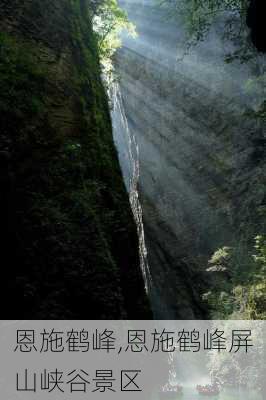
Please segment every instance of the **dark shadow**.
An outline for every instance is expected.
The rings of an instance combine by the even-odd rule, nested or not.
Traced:
[[[265,0],[251,0],[248,10],[247,15],[247,24],[251,31],[251,39],[255,47],[261,52],[266,52],[266,39],[265,8]]]

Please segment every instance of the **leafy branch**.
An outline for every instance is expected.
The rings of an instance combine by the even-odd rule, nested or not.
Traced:
[[[108,86],[109,86],[114,78],[113,58],[115,53],[121,46],[121,32],[125,31],[133,36],[136,35],[135,27],[129,20],[126,12],[118,6],[117,0],[103,0],[99,2],[93,17],[93,24],[94,30],[97,40],[103,75]]]
[[[230,62],[237,58],[241,62],[245,62],[254,57],[254,49],[251,43],[244,34],[246,27],[246,21],[249,4],[249,0],[162,0],[158,0],[158,5],[166,10],[168,18],[176,19],[183,24],[187,35],[186,44],[186,50],[185,54],[187,54],[190,48],[199,42],[205,39],[210,30],[212,25],[217,18],[224,17],[224,38],[236,43],[238,43],[238,48],[234,53],[226,55],[226,62]]]

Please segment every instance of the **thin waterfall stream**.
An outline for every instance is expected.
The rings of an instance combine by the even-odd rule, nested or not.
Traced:
[[[145,238],[142,215],[142,209],[138,192],[138,183],[140,174],[139,159],[139,150],[135,135],[130,132],[123,104],[119,83],[115,82],[112,89],[112,102],[113,106],[111,114],[113,126],[113,132],[115,144],[118,150],[118,155],[124,179],[129,195],[130,204],[132,209],[133,215],[136,223],[139,241],[139,249],[140,265],[142,272],[147,293],[149,293],[152,284],[147,257],[147,250],[145,242]]]

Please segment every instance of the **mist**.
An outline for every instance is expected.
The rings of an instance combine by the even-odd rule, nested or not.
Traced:
[[[265,67],[265,55],[258,54],[250,61],[243,63],[237,59],[229,64],[225,62],[226,54],[237,49],[237,45],[222,37],[226,15],[218,18],[205,39],[187,50],[185,33],[182,22],[167,18],[165,11],[152,0],[142,1],[120,0],[119,5],[128,12],[129,19],[136,25],[137,38],[122,34],[123,45],[116,55],[115,65],[119,80],[120,103],[124,113],[116,106],[113,111],[114,135],[120,158],[120,162],[129,191],[138,192],[141,208],[141,216],[137,217],[139,229],[145,251],[149,273],[145,273],[146,287],[150,287],[150,297],[156,318],[205,318],[206,311],[201,299],[203,292],[208,290],[208,278],[204,272],[209,258],[216,249],[222,246],[231,246],[238,238],[239,226],[244,213],[248,213],[253,202],[256,189],[257,177],[261,170],[261,165],[251,162],[254,154],[253,140],[261,135],[261,127],[247,115],[247,110],[256,111],[265,98],[265,87],[258,85],[250,91],[247,83],[259,77]],[[128,151],[128,136],[137,150],[132,158],[132,151]],[[124,126],[118,123],[121,118],[125,121]],[[262,192],[256,202],[262,201]],[[138,173],[133,171],[137,164]],[[244,35],[248,38],[248,28]],[[134,184],[130,185],[133,176]]]

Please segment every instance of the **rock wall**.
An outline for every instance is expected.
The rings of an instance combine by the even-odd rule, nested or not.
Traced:
[[[1,293],[5,301],[5,307],[2,311],[2,318],[81,318],[85,319],[118,318],[148,318],[150,314],[139,264],[137,234],[113,142],[107,98],[101,82],[97,49],[91,27],[90,2],[85,0],[15,0],[11,1],[1,0],[0,16],[0,153],[1,175],[0,211],[1,231],[3,235],[1,268],[2,276]]]
[[[223,20],[217,22],[206,39],[186,54],[186,40],[182,26],[165,14],[153,0],[136,1],[120,0],[120,6],[127,10],[130,18],[137,26],[138,38],[124,37],[123,47],[117,55],[116,63],[119,76],[122,95],[130,129],[137,138],[140,154],[140,178],[139,187],[142,203],[145,233],[152,284],[151,297],[155,314],[159,318],[204,318],[209,314],[201,299],[202,293],[210,288],[209,276],[205,272],[208,260],[216,249],[223,246],[238,245],[244,238],[262,231],[262,221],[259,216],[259,209],[265,202],[265,180],[264,145],[265,119],[255,119],[256,112],[263,106],[265,98],[265,87],[256,81],[265,63],[265,56],[261,55],[251,62],[241,63],[238,59],[230,64],[224,63],[227,52],[237,49],[232,42],[222,40]]]

